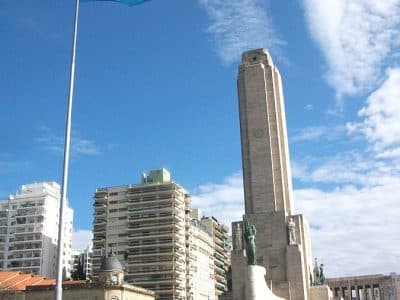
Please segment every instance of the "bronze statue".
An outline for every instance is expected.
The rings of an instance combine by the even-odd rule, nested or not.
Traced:
[[[250,225],[250,223],[246,220],[245,219],[244,223],[246,246],[247,261],[248,265],[256,265],[256,248],[255,241],[256,229],[254,225]]]
[[[325,278],[323,270],[323,264],[318,265],[318,262],[316,258],[315,259],[315,264],[313,272],[314,274],[314,280],[313,284],[316,285],[321,285],[325,284]]]

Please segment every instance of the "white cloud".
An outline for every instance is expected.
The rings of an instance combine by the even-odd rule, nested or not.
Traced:
[[[340,0],[303,0],[306,18],[311,35],[320,47],[328,63],[327,78],[329,83],[336,91],[339,96],[356,94],[376,87],[388,61],[393,59],[400,41],[398,26],[400,22],[400,2],[396,0],[375,1],[369,0],[356,0],[352,1]]]
[[[283,43],[277,36],[272,26],[271,18],[268,14],[265,6],[261,0],[199,0],[199,2],[206,10],[211,24],[209,26],[207,31],[211,34],[218,54],[224,63],[228,64],[240,60],[242,52],[248,50],[258,48],[268,47],[271,52],[279,52],[279,48]]]
[[[72,137],[72,147],[71,145],[72,150],[75,154],[86,155],[90,155],[88,156],[94,155],[98,155],[100,152],[98,148],[92,140],[85,139],[77,137]]]
[[[315,126],[296,131],[291,141],[333,140],[343,136],[345,132],[352,134],[358,133],[369,146],[365,151],[355,148],[324,156],[305,157],[293,163],[293,174],[303,188],[294,190],[296,211],[305,215],[311,224],[311,240],[314,254],[326,267],[327,276],[357,275],[361,274],[399,272],[400,250],[400,237],[397,230],[400,226],[400,210],[398,194],[400,187],[400,68],[394,68],[396,52],[400,43],[400,0],[379,1],[365,0],[303,0],[307,22],[312,36],[320,47],[327,62],[326,79],[335,90],[338,97],[371,93],[359,113],[359,120],[334,129],[323,126]],[[208,184],[198,188],[193,195],[193,207],[200,207],[208,214],[214,214],[229,225],[230,221],[239,220],[244,212],[242,180],[239,172],[216,184]],[[210,1],[200,1],[206,8],[212,23],[209,30],[214,36],[219,54],[227,64],[238,58],[244,48],[240,48],[240,38],[231,38],[247,32],[240,25],[238,31],[230,29],[241,15],[233,10],[239,6],[238,1]],[[261,19],[271,35],[263,34],[277,40],[271,44],[279,46],[279,40],[271,29],[271,20],[264,10]],[[259,3],[255,1],[240,1],[244,5],[249,2]],[[250,46],[255,49],[261,46]]]
[[[373,92],[368,98],[365,106],[357,113],[363,120],[358,122],[348,123],[347,126],[349,133],[362,133],[370,144],[373,145],[374,151],[381,151],[389,147],[399,145],[400,141],[400,68],[395,69],[389,69],[387,73],[387,77],[380,88]]]
[[[400,158],[400,147],[396,147],[398,148],[395,148],[385,151],[381,153],[377,154],[377,158]]]
[[[351,186],[325,191],[314,189],[303,189],[295,190],[295,202],[297,211],[303,213],[311,223],[311,237],[314,256],[320,258],[327,268],[327,276],[333,276],[354,275],[380,273],[387,273],[399,270],[400,250],[400,238],[397,231],[400,225],[397,191],[400,187],[400,178],[396,177],[383,185],[369,187],[355,188]]]
[[[30,161],[22,160],[18,160],[7,154],[1,153],[0,154],[0,173],[3,173],[18,172],[22,170],[26,170],[27,168],[31,167],[31,163]]]
[[[243,184],[241,172],[237,172],[232,175],[225,178],[223,182],[218,184],[212,183],[202,185],[196,188],[192,193],[192,208],[200,208],[203,213],[208,216],[213,216],[230,228],[231,226],[231,222],[237,220],[241,220],[244,213],[243,188]]]
[[[357,42],[342,52],[336,49],[336,59],[353,60],[359,55],[361,60],[372,59],[371,66],[362,66],[359,61],[354,63],[359,69],[352,70],[352,62],[347,62],[349,70],[330,63],[330,76],[338,76],[349,82],[348,86],[331,80],[331,84],[336,88],[338,94],[352,94],[379,86],[376,90],[369,95],[365,104],[358,112],[359,120],[346,123],[347,133],[353,136],[356,134],[368,143],[365,151],[356,150],[344,151],[325,157],[317,156],[304,158],[294,163],[293,176],[309,188],[294,190],[296,210],[304,214],[311,223],[313,254],[325,263],[327,276],[355,275],[373,273],[387,273],[399,270],[400,250],[400,238],[398,234],[400,209],[397,193],[400,187],[400,68],[387,68],[386,77],[382,82],[380,78],[384,64],[383,60],[391,58],[384,52],[360,53],[366,49],[358,49],[358,39],[354,38]],[[369,13],[376,12],[377,7],[372,6]],[[342,2],[338,1],[333,5],[339,7]],[[352,5],[360,5],[360,1],[354,1]],[[371,58],[367,55],[377,55]],[[350,47],[357,47],[356,51]],[[368,17],[366,24],[368,28]]]
[[[44,148],[52,152],[62,154],[64,151],[64,138],[56,135],[52,130],[45,126],[41,126],[41,136],[36,139],[40,144]],[[92,140],[81,138],[77,132],[72,132],[71,145],[71,151],[72,155],[84,155],[91,156],[101,154],[99,149]]]
[[[312,104],[308,104],[304,106],[304,110],[307,111],[312,111],[313,109],[313,105]]]
[[[92,243],[93,234],[91,230],[79,229],[73,231],[72,240],[72,248],[75,250],[84,250],[89,247],[91,247]]]
[[[400,168],[399,161],[393,160],[382,160],[369,151],[365,153],[353,151],[339,153],[333,157],[306,159],[295,164],[300,172],[295,173],[300,180],[307,185],[317,187],[298,189],[294,191],[296,209],[305,215],[312,225],[312,235],[313,255],[320,258],[327,267],[328,276],[357,275],[371,273],[388,273],[392,271],[399,271],[397,262],[400,258],[400,238],[396,229],[400,224],[400,220],[396,217],[400,214],[399,199],[396,192],[400,187]]]
[[[298,189],[294,191],[296,212],[305,215],[311,225],[311,239],[314,257],[318,257],[320,262],[325,263],[327,276],[358,275],[372,273],[387,273],[398,270],[398,262],[400,258],[400,237],[397,230],[400,226],[400,209],[397,192],[400,188],[400,167],[376,161],[373,166],[369,166],[369,159],[365,160],[362,155],[356,153],[342,154],[336,156],[330,164],[328,158],[321,164],[313,168],[307,166],[302,170],[303,174],[312,173],[303,179],[311,185],[316,180],[320,183],[334,183],[336,187],[327,189],[319,188],[310,188]],[[240,220],[244,212],[243,201],[242,175],[238,172],[226,178],[223,183],[202,185],[194,192],[192,207],[200,207],[206,214],[215,216],[229,226],[232,221]],[[347,169],[348,174],[340,175]]]
[[[364,174],[375,167],[367,164],[363,158],[356,152],[348,152],[346,153],[339,153],[332,157],[305,157],[300,161],[293,162],[294,170],[293,177],[303,182],[319,183],[342,184],[348,183],[350,182],[354,184],[365,184],[368,177]]]
[[[319,141],[323,139],[328,140],[333,140],[338,138],[342,136],[345,131],[345,127],[343,126],[327,127],[329,126],[311,126],[295,130],[294,129],[294,134],[290,136],[289,141],[294,142],[315,141],[315,140]]]
[[[314,140],[319,138],[327,133],[327,127],[321,126],[318,126],[314,127],[310,127],[304,128],[296,132],[294,136],[290,138],[290,141],[293,142],[305,141]]]

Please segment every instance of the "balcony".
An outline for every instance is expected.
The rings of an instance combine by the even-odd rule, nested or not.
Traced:
[[[95,218],[93,224],[95,225],[93,226],[100,225],[106,225],[107,223],[106,219],[104,218]]]
[[[94,216],[99,217],[101,217],[99,216],[105,217],[106,213],[106,208],[102,207],[95,207],[94,212]]]
[[[36,236],[30,237],[32,236],[27,236],[24,238],[18,238],[14,239],[13,243],[16,244],[23,244],[29,242],[42,242],[42,237],[40,236]]]
[[[29,243],[25,241],[24,242],[24,243],[20,245],[15,245],[14,247],[10,247],[9,250],[9,251],[13,252],[22,251],[40,250],[39,249],[41,250],[42,246],[41,242],[33,243]]]
[[[177,273],[178,271],[175,270],[171,269],[161,270],[155,269],[157,270],[138,270],[133,273],[130,274],[133,275],[138,275],[136,274],[145,275],[163,274],[165,275],[166,274]],[[180,272],[182,272],[183,271],[179,271]]]
[[[131,225],[128,226],[128,231],[132,233],[136,232],[140,232],[145,230],[148,229],[170,229],[170,228],[178,230],[183,228],[182,227],[180,224],[168,222],[169,223],[163,223],[165,222],[161,223],[150,223],[134,224],[135,226]],[[136,225],[141,225],[139,226]]]
[[[175,243],[171,241],[158,241],[150,240],[148,241],[138,241],[129,243],[128,247],[132,250],[150,248],[154,248],[156,247],[161,248],[174,246],[176,248],[179,246]]]
[[[46,212],[44,208],[42,207],[32,209],[20,208],[17,209],[17,216],[16,214],[15,218],[27,217],[44,216]]]
[[[96,230],[102,229],[106,229],[107,225],[107,222],[103,221],[101,221],[99,222],[93,223],[93,228],[94,230],[98,229]]]
[[[8,260],[11,261],[12,264],[12,261],[22,262],[25,261],[36,261],[41,259],[40,253],[39,252],[36,256],[32,256],[28,257],[29,256],[14,255]]]
[[[184,222],[184,217],[172,212],[160,212],[162,213],[142,214],[136,214],[131,216],[128,221],[130,223],[134,223],[136,222],[141,223],[144,221],[148,221],[157,220],[157,221],[174,219],[179,221]]]
[[[130,233],[128,236],[128,240],[131,241],[139,239],[145,240],[143,239],[153,239],[171,237],[171,238],[178,237],[179,237],[180,233],[175,231],[171,229],[172,230],[160,230],[136,232]]]
[[[152,248],[148,249],[142,249],[130,250],[129,253],[129,257],[151,256],[156,256],[160,255],[164,256],[166,254],[174,256],[177,255],[183,255],[183,252],[173,248],[163,248],[159,249],[155,248],[151,249]]]
[[[170,265],[179,266],[183,268],[186,264],[185,262],[186,261],[181,258],[177,258],[173,256],[162,256],[158,257],[148,257],[137,259],[136,257],[132,257],[128,262],[129,266],[133,267],[133,271],[137,270],[137,266],[153,266],[164,265],[162,266]],[[130,270],[128,267],[128,271]]]
[[[136,213],[137,212],[145,212],[164,211],[168,211],[175,210],[179,209],[179,207],[175,205],[173,205],[172,201],[171,203],[165,204],[166,203],[161,204],[157,201],[154,205],[132,206],[128,206],[128,211]],[[146,204],[150,204],[152,203],[148,203]]]
[[[172,192],[177,193],[176,185],[172,183],[165,183],[163,184],[154,184],[145,186],[141,186],[137,185],[138,186],[132,186],[127,190],[127,194],[132,195],[140,194],[153,193],[170,193]]]
[[[107,206],[107,197],[104,197],[100,198],[95,198],[93,205],[95,208],[98,207],[103,207]]]
[[[106,239],[106,237],[102,235],[98,235],[97,237],[96,234],[93,238],[93,242],[98,242],[107,240]]]

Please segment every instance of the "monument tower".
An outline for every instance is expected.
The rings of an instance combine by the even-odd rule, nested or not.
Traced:
[[[270,55],[266,49],[257,49],[243,53],[242,60],[238,73],[238,90],[243,172],[245,207],[244,219],[254,225],[257,230],[256,243],[256,259],[258,265],[265,267],[266,271],[266,279],[274,294],[285,299],[296,300],[310,299],[311,271],[311,254],[308,224],[302,215],[295,215],[294,210],[286,123],[281,78],[278,70],[274,65]],[[243,238],[243,222],[239,221],[232,224],[233,245],[232,258],[233,300],[245,299],[243,293],[245,282],[244,276],[246,268],[245,240]]]

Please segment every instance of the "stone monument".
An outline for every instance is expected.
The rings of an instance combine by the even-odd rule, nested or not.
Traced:
[[[246,278],[242,274],[248,274],[248,261],[252,261],[256,265],[263,267],[265,271],[265,279],[273,293],[282,298],[289,300],[311,300],[310,291],[312,277],[311,254],[308,223],[301,214],[294,214],[294,210],[287,134],[281,78],[278,70],[274,65],[270,55],[266,49],[257,49],[243,53],[242,60],[238,73],[238,91],[244,188],[245,210],[244,221],[232,222],[233,249],[232,254],[232,284],[234,300],[252,299],[243,294],[246,289]],[[253,241],[238,240],[247,229],[247,222],[253,224],[257,230],[257,239],[253,240],[257,250],[253,258],[243,245]]]
[[[314,277],[313,275],[314,280],[313,281],[313,285],[324,285],[326,280],[324,274],[323,268],[323,264],[318,264],[317,258],[315,258],[315,262],[313,272]]]
[[[246,278],[245,285],[244,296],[246,300],[283,300],[285,299],[275,296],[272,292],[268,286],[265,279],[266,271],[265,267],[257,265],[255,260],[256,254],[256,249],[255,240],[256,230],[255,226],[250,224],[247,220],[243,221],[245,229],[244,236],[246,243],[247,269],[244,277]]]
[[[313,272],[313,279],[310,296],[310,300],[330,299],[333,298],[333,294],[331,290],[327,284],[326,285],[326,280],[323,269],[324,264],[318,264],[317,258],[315,258],[315,262]]]

